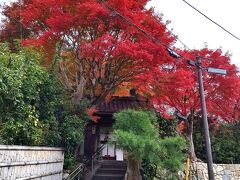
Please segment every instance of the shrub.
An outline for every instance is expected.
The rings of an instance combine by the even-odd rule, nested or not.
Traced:
[[[66,151],[65,156],[69,157],[69,161],[74,162],[75,160],[75,149],[78,144],[82,142],[83,138],[84,120],[88,118],[85,112],[88,104],[84,102],[77,104],[71,104],[66,93],[54,74],[47,73],[47,70],[40,66],[39,61],[41,56],[32,49],[20,49],[16,53],[12,53],[9,49],[7,44],[0,44],[0,143],[4,144],[27,145],[59,146],[64,147]],[[68,163],[64,166],[67,168],[72,163]]]
[[[182,151],[185,147],[185,142],[182,138],[178,137],[170,137],[165,139],[161,139],[159,134],[159,130],[157,120],[155,113],[147,111],[125,110],[115,114],[114,117],[116,121],[114,125],[114,140],[119,147],[123,148],[127,152],[128,166],[129,179],[133,178],[137,179],[140,175],[139,169],[142,163],[142,170],[143,178],[146,179],[157,177],[160,171],[164,170],[172,174],[172,178],[176,174],[181,166],[182,162],[184,156]]]
[[[211,140],[212,150],[213,159],[214,163],[225,163],[230,164],[235,163],[239,164],[240,162],[240,156],[239,158],[240,150],[240,138],[239,140],[240,132],[240,123],[235,123],[237,124],[220,124],[217,126],[211,126],[210,131],[210,136]],[[204,145],[204,135],[202,131],[200,130],[199,126],[202,127],[201,124],[198,124],[198,128],[195,129],[194,138],[195,148],[198,159],[199,158],[204,161],[206,161],[206,155]]]

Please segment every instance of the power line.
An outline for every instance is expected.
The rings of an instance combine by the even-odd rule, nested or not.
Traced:
[[[125,21],[129,24],[134,27],[141,32],[148,38],[154,42],[154,43],[163,45],[166,49],[170,55],[171,56],[177,59],[181,59],[186,60],[188,61],[189,59],[184,57],[184,56],[176,52],[170,47],[166,44],[162,42],[156,38],[152,35],[147,32],[143,29],[141,28],[133,22],[128,18],[123,15],[112,7],[106,4],[106,2],[102,1],[102,2],[104,5],[106,7],[115,14],[122,18]],[[199,57],[203,59],[213,60],[214,59],[203,57],[202,57],[194,52],[194,50],[193,50],[186,45],[182,40],[169,29],[168,29],[165,24],[165,27],[169,33],[173,36],[186,48],[194,54],[194,55]],[[154,19],[158,21],[156,18]]]
[[[151,39],[154,43],[163,45],[171,56],[178,59],[180,58],[185,60],[189,60],[173,50],[173,49],[166,44],[162,42],[156,38],[152,35],[147,32],[143,29],[131,21],[131,20],[120,13],[112,7],[108,5],[104,2],[103,1],[104,6],[108,8],[109,10],[113,12],[124,20],[129,24],[134,27],[139,31],[143,33],[147,38]],[[173,35],[182,45],[190,51],[197,55],[192,49],[191,49],[170,30],[165,26],[165,27],[169,33]],[[23,37],[23,32],[21,19],[20,18],[21,28],[21,41]],[[20,4],[20,13],[21,13],[23,1],[21,0],[19,0]],[[210,58],[199,57],[204,59],[208,59]]]
[[[170,47],[156,38],[152,35],[147,32],[143,29],[141,28],[133,22],[128,18],[123,15],[112,7],[108,5],[104,2],[102,2],[104,5],[106,7],[111,11],[113,12],[120,17],[129,24],[134,27],[141,32],[148,38],[152,40],[154,43],[163,45],[166,49],[170,55],[171,56],[177,59],[181,59],[189,61],[189,59],[183,56],[176,52]],[[199,57],[203,59],[207,59],[197,54],[191,49],[182,41],[170,30],[165,26],[165,27],[169,33],[173,35],[182,45],[194,54],[194,55]],[[154,19],[158,21],[156,18]],[[210,61],[210,58],[206,58],[209,59]]]
[[[187,49],[193,53],[194,55],[199,57],[203,59],[211,60],[215,60],[214,59],[206,57],[203,57],[198,54],[195,53],[193,49],[189,48],[186,44],[187,43],[185,43],[176,35],[170,30],[165,26],[165,27],[168,31],[168,32],[172,34],[176,39],[177,40]],[[186,60],[190,60],[183,57],[181,57],[185,59]]]
[[[165,24],[165,27],[168,31],[171,35],[172,33],[172,37],[173,35],[177,41],[181,43],[179,44],[182,44],[184,47],[185,48],[192,52],[194,55],[199,57],[203,59],[210,60],[210,61],[215,60],[213,58],[205,57],[200,56],[200,55],[195,53],[193,49],[189,48],[189,46],[180,39],[178,35],[174,34]],[[182,56],[183,59],[188,60],[190,59],[187,59]],[[155,19],[158,21],[156,18]]]
[[[147,38],[151,39],[154,43],[163,45],[167,50],[172,57],[179,58],[183,58],[183,56],[177,53],[170,47],[166,44],[162,42],[156,38],[152,35],[147,32],[143,29],[131,21],[131,20],[120,13],[112,7],[108,5],[103,1],[102,3],[103,3],[105,7],[107,7],[110,11],[114,12],[114,14],[118,15],[120,17],[129,24],[134,27],[139,31],[143,33]],[[174,34],[171,31],[169,32],[172,34]]]
[[[152,35],[147,32],[143,29],[141,28],[133,22],[131,20],[120,13],[112,7],[108,5],[104,2],[103,3],[105,7],[106,7],[115,14],[122,18],[124,20],[129,24],[134,27],[141,32],[148,38],[154,42],[154,43],[163,45],[166,49],[170,55],[171,56],[177,59],[181,59],[189,61],[190,59],[185,57],[182,55],[176,52],[166,44],[162,42],[156,38]],[[206,57],[203,57],[198,54],[191,49],[170,30],[165,26],[165,27],[169,33],[173,35],[182,45],[190,51],[197,57],[202,58],[200,59],[214,60],[214,59]]]
[[[152,40],[154,43],[163,45],[164,47],[169,48],[170,48],[169,46],[164,43],[160,41],[156,38],[148,33],[144,30],[138,26],[126,17],[124,16],[120,13],[111,7],[106,4],[105,5],[106,7],[112,11],[117,15],[127,22],[129,24],[134,27],[141,32],[148,38]]]
[[[165,24],[165,28],[167,29],[170,34],[172,34],[172,36],[173,36],[186,48],[191,51],[194,51],[186,45],[180,38],[176,35],[168,28],[167,27]]]
[[[240,40],[240,38],[235,35],[219,24],[215,21],[210,18],[199,10],[189,3],[187,1],[183,0],[182,1],[192,8],[203,16],[216,25],[229,34],[233,37],[238,40]]]
[[[141,28],[133,22],[128,18],[123,15],[112,7],[108,5],[104,2],[102,2],[104,5],[106,7],[115,14],[122,18],[125,21],[129,24],[134,27],[141,32],[148,38],[154,42],[154,43],[163,45],[166,49],[170,55],[171,56],[177,59],[181,59],[186,60],[188,61],[189,59],[184,57],[184,56],[176,52],[170,47],[166,44],[162,42],[156,38],[152,35],[147,32],[143,29]],[[173,36],[186,48],[194,54],[195,56],[199,56],[200,58],[207,59],[203,57],[201,57],[197,54],[190,48],[181,40],[179,39],[177,35],[176,35],[169,29],[165,26],[166,30]],[[154,19],[158,21],[156,18]]]

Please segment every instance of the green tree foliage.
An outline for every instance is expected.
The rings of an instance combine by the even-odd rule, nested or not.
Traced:
[[[167,119],[161,116],[160,113],[157,113],[157,125],[159,129],[159,134],[161,138],[174,137],[178,135],[177,129],[178,121],[175,119]]]
[[[85,102],[80,104],[70,104],[68,97],[54,74],[55,73],[50,73],[39,64],[41,56],[32,49],[20,49],[14,53],[10,51],[7,44],[1,44],[0,47],[0,141],[2,144],[29,145],[60,146],[65,148],[68,164],[70,166],[69,159],[73,159],[76,147],[83,141],[84,119],[87,119],[87,115],[85,112],[87,106]]]
[[[44,83],[48,76],[47,72],[42,69],[37,63],[36,59],[38,58],[37,55],[28,50],[22,50],[19,54],[15,54],[10,52],[7,45],[5,44],[0,46],[0,116],[0,120],[3,125],[1,131],[2,136],[6,144],[15,144],[34,145],[38,145],[42,143],[43,127],[43,123],[39,121],[38,104],[40,98],[39,94],[40,94],[41,87]]]
[[[135,160],[140,160],[144,157],[142,156],[147,156],[147,154],[149,154],[144,151],[149,151],[149,153],[153,152],[153,149],[160,150],[157,143],[158,139],[158,135],[153,124],[152,125],[151,120],[149,117],[147,113],[139,111],[130,110],[126,110],[119,113],[115,114],[116,123],[114,125],[114,130],[115,128],[114,134],[116,138],[116,141],[118,145],[126,150],[130,153],[131,151],[131,157],[132,155]]]
[[[151,169],[151,168],[155,169],[153,174],[156,176],[156,173],[163,169],[167,170],[172,173],[173,177],[180,168],[184,157],[182,151],[185,147],[185,143],[183,139],[179,137],[175,138],[171,137],[165,139],[161,139],[160,136],[156,117],[155,113],[151,112],[130,110],[125,110],[115,114],[114,117],[116,121],[114,125],[114,140],[119,147],[123,148],[127,152],[128,166],[128,179],[135,179],[139,178],[140,174],[139,169],[142,164],[146,166]],[[153,175],[149,177],[149,173],[145,171],[145,175],[143,172],[143,179],[149,179],[153,178]]]
[[[240,123],[227,124],[223,123],[225,124],[212,125],[210,129],[210,135],[211,139],[212,151],[213,159],[214,163],[225,163],[230,164],[234,163],[239,164],[240,162],[240,138],[239,140],[240,134]],[[204,135],[202,131],[200,131],[204,128],[198,128],[203,126],[202,125],[197,123],[194,135],[194,141],[196,148],[196,153],[198,157],[199,158],[204,161],[206,161],[206,155],[204,145]]]
[[[75,115],[70,115],[65,117],[64,122],[62,125],[62,132],[64,135],[64,137],[62,137],[62,144],[64,144],[66,145],[68,149],[65,150],[68,152],[74,152],[75,148],[75,146],[76,148],[83,138],[83,131],[84,123],[83,121],[79,121],[79,117]]]
[[[39,101],[39,118],[44,125],[44,130],[43,135],[44,139],[43,144],[49,146],[58,146],[61,142],[61,131],[59,128],[61,124],[62,120],[61,120],[60,116],[57,115],[57,110],[63,105],[64,101],[64,93],[62,89],[62,88],[53,75],[50,75],[45,81],[41,88],[39,96],[40,96]]]
[[[178,122],[174,119],[166,119],[162,117],[158,112],[157,114],[157,123],[156,127],[158,128],[159,132],[159,136],[161,140],[162,144],[162,145],[166,150],[167,151],[166,155],[162,161],[160,162],[162,162],[161,166],[155,163],[153,163],[146,159],[143,160],[142,167],[141,171],[142,173],[143,179],[147,180],[158,179],[177,179],[177,175],[179,170],[181,170],[184,158],[184,154],[186,145],[186,143],[182,138],[178,136],[177,127]]]

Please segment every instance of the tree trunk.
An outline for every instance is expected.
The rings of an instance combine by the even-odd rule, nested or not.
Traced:
[[[193,114],[191,114],[188,119],[187,124],[187,131],[186,133],[187,139],[189,143],[189,154],[191,161],[196,161],[197,159],[195,152],[195,150],[193,140]]]
[[[139,160],[136,160],[129,156],[127,158],[128,163],[127,174],[127,180],[142,180],[140,171],[141,163]]]

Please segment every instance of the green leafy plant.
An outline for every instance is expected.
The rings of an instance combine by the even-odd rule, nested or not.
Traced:
[[[53,71],[50,73],[39,64],[41,57],[38,53],[30,48],[22,48],[14,53],[10,51],[7,44],[0,44],[0,141],[2,144],[29,145],[60,146],[65,148],[66,165],[63,167],[68,168],[76,161],[75,154],[75,149],[83,140],[83,133],[85,121],[89,119],[86,113],[87,103],[88,102],[82,101],[76,104],[72,104],[67,95],[67,93],[59,82]]]
[[[219,124],[216,126],[210,126],[210,134],[212,149],[213,161],[216,163],[223,163],[229,164],[236,163],[240,163],[240,156],[239,158],[240,150],[240,142],[239,138],[240,134],[240,123],[236,123],[230,124],[222,123],[224,124]],[[206,161],[206,154],[204,146],[204,135],[200,128],[198,127],[202,127],[201,123],[197,124],[196,123],[196,127],[194,135],[194,141],[196,148],[196,153],[199,159]]]
[[[1,128],[1,135],[4,140],[6,144],[38,145],[40,145],[43,141],[43,134],[42,129],[43,125],[39,118],[38,104],[40,97],[40,88],[48,77],[47,71],[40,67],[36,58],[38,57],[34,52],[28,49],[22,49],[18,54],[9,52],[11,51],[8,48],[7,44],[1,44],[0,47],[0,122],[2,123]]]
[[[176,138],[172,137],[171,138],[161,139],[159,135],[159,130],[157,126],[157,119],[155,113],[146,111],[125,110],[113,115],[116,120],[114,127],[114,141],[117,145],[125,150],[127,155],[128,165],[128,179],[139,179],[141,175],[140,174],[140,169],[142,164],[147,168],[154,169],[154,176],[159,171],[166,169],[172,173],[176,173],[179,169],[184,156],[182,151],[185,147],[185,142],[181,137]],[[143,178],[150,174],[143,174]]]
[[[146,159],[143,160],[141,171],[143,179],[145,180],[160,179],[168,179],[166,180],[175,179],[173,180],[178,179],[178,172],[183,169],[182,168],[183,162],[185,158],[186,145],[186,141],[182,137],[178,136],[177,129],[177,121],[174,119],[166,119],[162,117],[158,112],[156,115],[157,117],[156,126],[159,131],[159,136],[161,144],[161,147],[165,149],[165,157],[161,159],[161,163],[159,164],[153,163]],[[152,114],[154,114],[153,111]]]
[[[84,121],[79,118],[78,116],[74,115],[69,115],[64,118],[64,121],[61,128],[62,128],[61,131],[63,136],[62,137],[62,144],[63,144],[67,147],[66,152],[74,152],[74,151],[79,144],[83,142],[83,141]]]

